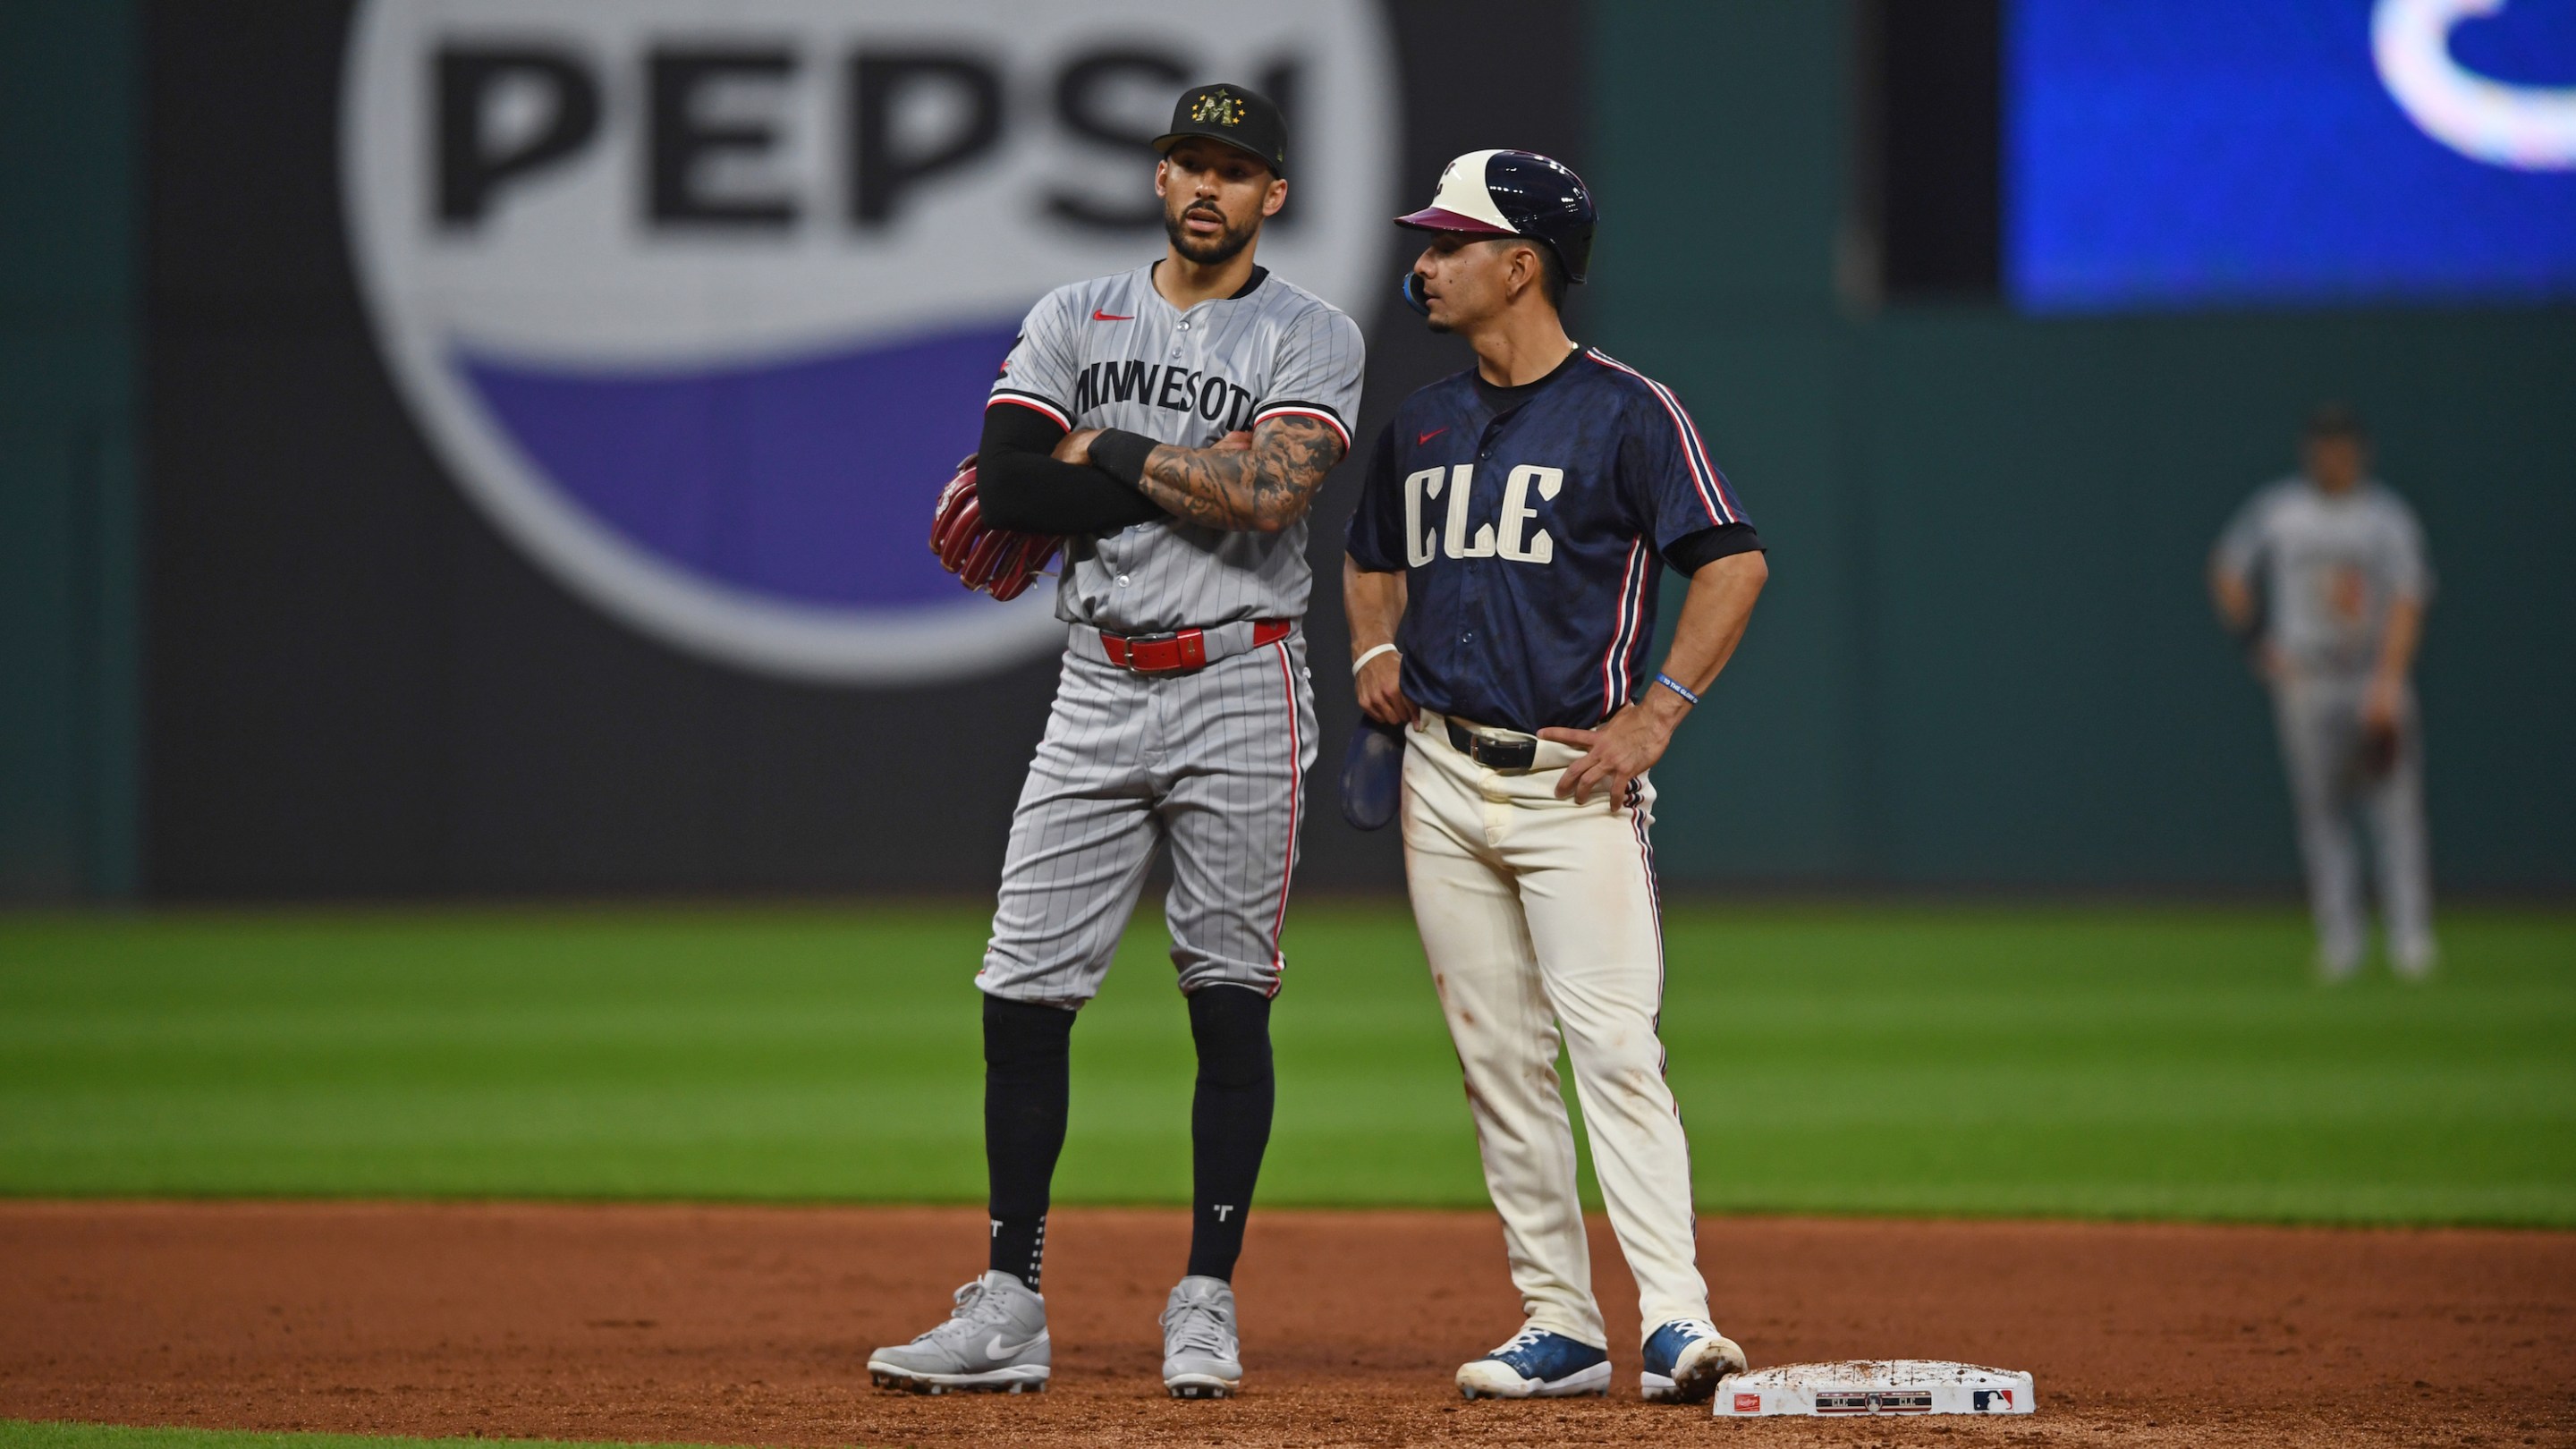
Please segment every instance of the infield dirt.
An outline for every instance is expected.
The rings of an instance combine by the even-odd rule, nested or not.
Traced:
[[[2033,1419],[1713,1422],[1704,1411],[1637,1401],[1633,1292],[1603,1223],[1594,1223],[1596,1273],[1620,1376],[1608,1401],[1462,1404],[1449,1373],[1518,1326],[1496,1225],[1488,1214],[1266,1211],[1256,1215],[1241,1274],[1248,1389],[1237,1401],[1177,1404],[1160,1393],[1157,1312],[1185,1253],[1186,1216],[1167,1211],[1059,1210],[1051,1224],[1047,1288],[1055,1339],[1056,1387],[1044,1396],[917,1399],[868,1387],[865,1350],[927,1328],[980,1263],[984,1219],[975,1210],[512,1205],[20,1203],[0,1206],[0,1417],[263,1429],[793,1445],[1017,1443],[1139,1445],[1722,1443],[1741,1446],[1963,1442],[2030,1444],[2576,1444],[2576,1235],[2495,1231],[2375,1231],[2101,1224],[1752,1219],[1704,1220],[1700,1238],[1721,1324],[1762,1364],[1855,1357],[1945,1357],[2034,1371],[2041,1410]]]

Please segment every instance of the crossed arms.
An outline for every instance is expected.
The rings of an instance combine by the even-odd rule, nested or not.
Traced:
[[[1206,449],[1185,449],[1121,433],[1109,447],[1142,454],[1137,480],[1130,485],[1092,451],[1103,429],[1065,430],[1046,414],[1005,403],[987,408],[979,454],[979,485],[985,521],[995,527],[1062,535],[1102,534],[1166,516],[1225,531],[1278,532],[1304,515],[1328,470],[1344,455],[1340,434],[1318,418],[1288,413],[1264,421],[1256,431],[1231,433]]]
[[[1135,488],[1139,495],[1176,518],[1216,530],[1274,533],[1303,517],[1324,477],[1346,452],[1340,434],[1319,418],[1287,413],[1262,422],[1255,431],[1230,433],[1210,447],[1194,450],[1158,443],[1145,455]],[[1068,434],[1053,453],[1060,461],[1092,463],[1092,446],[1103,430],[1086,429]]]

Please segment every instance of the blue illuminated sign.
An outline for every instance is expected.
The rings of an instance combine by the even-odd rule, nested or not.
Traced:
[[[2005,76],[2005,287],[2017,306],[2033,312],[2091,312],[2244,306],[2531,300],[2576,297],[2576,0],[2008,0]]]

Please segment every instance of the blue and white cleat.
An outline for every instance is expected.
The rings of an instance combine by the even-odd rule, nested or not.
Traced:
[[[1721,1377],[1746,1371],[1749,1363],[1743,1349],[1703,1320],[1680,1319],[1667,1322],[1648,1337],[1644,1345],[1641,1378],[1641,1397],[1650,1402],[1700,1403],[1711,1399]]]
[[[1491,1398],[1506,1399],[1606,1396],[1611,1373],[1606,1350],[1586,1345],[1559,1333],[1528,1327],[1488,1355],[1461,1366],[1455,1379],[1465,1399]]]

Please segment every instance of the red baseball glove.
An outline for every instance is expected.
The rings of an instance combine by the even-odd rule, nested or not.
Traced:
[[[944,568],[958,576],[966,589],[986,591],[997,600],[1009,600],[1024,592],[1052,561],[1062,541],[1059,537],[986,527],[981,521],[976,485],[976,456],[971,454],[959,464],[957,472],[942,491],[936,504],[930,546]]]

